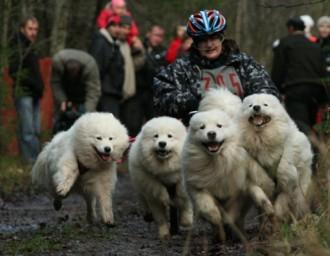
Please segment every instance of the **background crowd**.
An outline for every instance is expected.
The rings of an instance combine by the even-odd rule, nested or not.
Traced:
[[[98,29],[93,33],[88,51],[70,48],[58,50],[52,58],[52,70],[51,83],[54,100],[54,126],[53,133],[67,129],[78,116],[85,112],[96,111],[104,111],[113,113],[127,126],[131,137],[135,137],[144,122],[156,115],[153,102],[153,88],[154,78],[159,71],[179,58],[187,58],[194,49],[193,39],[186,34],[186,24],[177,24],[168,47],[164,46],[165,33],[172,33],[158,24],[152,24],[144,36],[139,33],[138,25],[124,0],[111,0],[100,12],[95,22]],[[286,24],[289,35],[273,42],[273,64],[271,77],[284,99],[289,113],[297,122],[300,128],[307,133],[316,122],[316,113],[320,107],[328,101],[326,86],[330,77],[330,16],[323,16],[318,19],[316,25],[318,34],[313,35],[311,28],[315,25],[313,20],[308,14],[288,19]],[[27,162],[34,162],[40,149],[39,137],[40,133],[40,102],[44,87],[38,64],[38,53],[34,46],[41,25],[35,16],[28,16],[23,18],[17,34],[10,43],[14,53],[10,59],[9,72],[14,81],[14,99],[19,122],[19,142],[22,155]],[[239,52],[239,46],[232,40],[225,39],[231,50]]]

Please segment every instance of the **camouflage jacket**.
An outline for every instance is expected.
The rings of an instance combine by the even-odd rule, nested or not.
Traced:
[[[166,115],[182,119],[187,124],[189,117],[189,112],[197,110],[202,93],[201,82],[202,84],[201,69],[206,68],[215,68],[221,65],[233,66],[239,77],[244,91],[244,97],[256,93],[269,93],[278,96],[278,91],[264,67],[256,62],[253,58],[243,53],[231,53],[222,64],[219,62],[208,62],[193,55],[187,56],[178,60],[172,64],[165,67],[160,71],[154,79],[153,89],[154,95],[154,107],[157,115]]]

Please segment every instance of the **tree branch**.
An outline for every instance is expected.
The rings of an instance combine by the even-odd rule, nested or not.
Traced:
[[[281,8],[279,7],[290,8],[297,7],[307,5],[318,4],[326,1],[324,0],[315,0],[313,1],[303,2],[291,4],[271,4],[267,3],[257,4],[260,6],[264,8]]]

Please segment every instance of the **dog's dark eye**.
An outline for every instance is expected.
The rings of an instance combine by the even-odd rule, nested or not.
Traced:
[[[110,142],[112,140],[114,139],[111,137],[109,137]]]
[[[200,127],[200,129],[203,129],[201,130],[205,129],[205,125],[203,123]]]
[[[267,104],[262,104],[266,107],[269,105]]]
[[[249,106],[251,109],[252,105],[252,104],[250,104]]]
[[[221,124],[217,124],[218,129],[219,128],[222,128],[222,125]]]
[[[102,140],[102,137],[99,136],[95,138],[98,140]]]
[[[155,136],[154,134],[154,138],[158,138],[159,137],[157,133]]]
[[[168,134],[168,138],[172,138],[173,136],[170,134]]]

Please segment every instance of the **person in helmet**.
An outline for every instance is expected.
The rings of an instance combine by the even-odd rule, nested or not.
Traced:
[[[182,119],[185,124],[189,123],[190,112],[197,110],[198,105],[206,90],[212,87],[219,87],[224,86],[242,98],[251,94],[258,93],[270,93],[279,96],[277,88],[271,80],[269,74],[265,71],[264,67],[259,64],[251,57],[244,53],[240,52],[234,40],[225,40],[225,32],[227,25],[226,18],[217,10],[203,10],[190,16],[186,28],[186,32],[193,40],[193,44],[188,55],[178,59],[173,63],[165,67],[155,76],[153,85],[154,101],[154,107],[157,115],[166,115]]]

